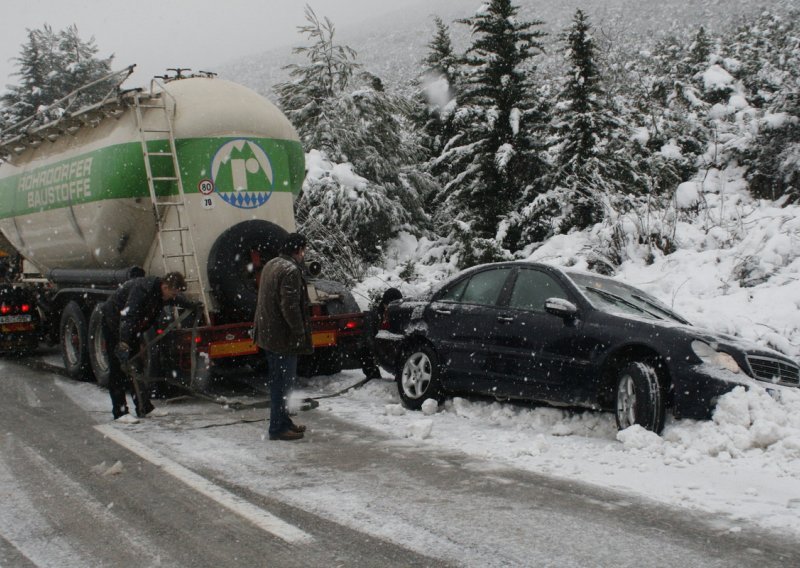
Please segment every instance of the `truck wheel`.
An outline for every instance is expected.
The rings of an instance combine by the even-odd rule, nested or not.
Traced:
[[[90,318],[88,332],[89,354],[90,362],[97,384],[104,388],[108,387],[109,380],[111,369],[111,360],[107,348],[107,331],[103,319],[103,315],[98,305],[93,311]]]
[[[251,321],[254,317],[257,298],[257,281],[259,266],[253,266],[256,259],[263,265],[278,254],[281,245],[288,232],[276,224],[262,220],[251,220],[239,223],[228,229],[216,240],[209,253],[208,264],[208,276],[212,291],[219,302],[223,316],[228,321]]]
[[[62,313],[60,323],[60,339],[63,361],[68,375],[75,380],[92,380],[93,376],[89,359],[88,338],[88,328],[86,317],[77,302],[71,301],[65,307]]]

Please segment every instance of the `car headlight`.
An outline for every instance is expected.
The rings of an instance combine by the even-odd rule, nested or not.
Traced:
[[[738,373],[743,372],[736,361],[730,354],[716,350],[710,344],[698,340],[694,340],[691,345],[693,352],[705,363],[710,364],[727,370],[733,373]]]

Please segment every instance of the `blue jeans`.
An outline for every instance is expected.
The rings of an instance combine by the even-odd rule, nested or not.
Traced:
[[[286,405],[288,395],[296,375],[297,365],[297,355],[283,354],[265,351],[268,366],[267,375],[270,385],[270,391],[271,405],[269,431],[269,435],[278,435],[288,430],[292,424]]]

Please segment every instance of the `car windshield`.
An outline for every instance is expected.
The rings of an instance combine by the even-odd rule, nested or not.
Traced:
[[[683,324],[688,324],[689,322],[653,297],[642,291],[612,279],[594,276],[589,274],[575,273],[567,273],[572,280],[589,299],[596,308],[611,313],[618,313],[631,314],[652,319],[672,321]]]

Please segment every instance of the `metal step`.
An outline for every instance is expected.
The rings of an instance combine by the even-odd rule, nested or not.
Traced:
[[[198,260],[192,227],[190,211],[187,205],[182,181],[179,175],[181,170],[178,158],[170,106],[167,99],[175,101],[164,84],[153,79],[150,95],[134,95],[134,114],[139,135],[146,173],[149,192],[157,225],[158,250],[160,254],[164,271],[180,270],[188,282],[196,283],[191,290],[198,292],[205,303],[206,290]],[[153,167],[156,162],[163,168],[164,162],[155,157],[170,157],[172,165],[173,176],[153,176]],[[173,201],[161,201],[162,197],[156,192],[156,182],[172,182],[172,190],[177,190],[176,195],[164,196]],[[150,151],[148,145],[156,140],[160,143],[168,143],[168,150]],[[147,126],[141,109],[160,109],[160,111],[147,112]],[[206,321],[210,321],[209,305],[204,305]],[[160,86],[161,92],[157,97],[154,89],[156,85]],[[166,209],[175,206],[174,214]],[[166,136],[156,137],[148,134],[161,134]],[[168,233],[172,235],[168,241],[165,240]]]

